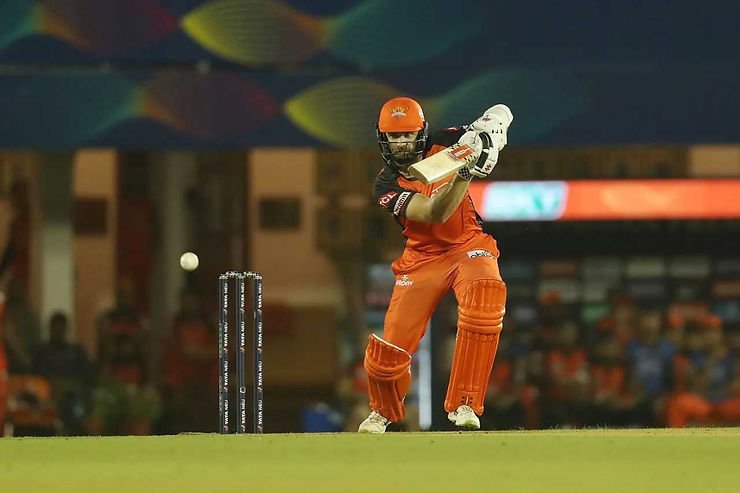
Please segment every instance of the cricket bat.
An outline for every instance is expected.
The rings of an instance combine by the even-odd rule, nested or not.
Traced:
[[[409,172],[423,183],[428,184],[439,180],[456,172],[464,166],[468,166],[476,162],[481,151],[477,151],[468,144],[462,144],[458,142],[440,152],[420,161],[409,167]],[[504,127],[504,133],[498,135],[495,145],[499,152],[506,144],[506,131],[513,120],[513,116],[509,107],[500,103],[486,110],[481,118],[472,124],[470,130],[485,131],[498,125]]]
[[[456,172],[464,166],[467,166],[475,162],[478,158],[478,154],[474,148],[467,144],[456,143],[442,151],[435,154],[414,164],[409,167],[409,172],[424,184],[433,183]]]

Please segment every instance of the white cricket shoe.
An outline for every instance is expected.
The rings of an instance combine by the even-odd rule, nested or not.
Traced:
[[[377,412],[373,410],[369,415],[360,425],[358,431],[360,433],[372,433],[381,434],[385,432],[388,425],[391,422]]]
[[[480,429],[480,420],[471,407],[464,405],[460,405],[455,411],[448,413],[448,419],[458,427],[474,430]]]

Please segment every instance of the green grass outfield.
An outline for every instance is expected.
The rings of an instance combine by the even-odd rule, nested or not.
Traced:
[[[689,429],[685,430],[628,430],[532,431],[460,433],[390,433],[383,435],[333,434],[236,435],[196,434],[161,437],[57,438],[0,438],[0,492],[215,492],[361,492],[384,493],[431,492],[661,492],[740,492],[740,429]]]

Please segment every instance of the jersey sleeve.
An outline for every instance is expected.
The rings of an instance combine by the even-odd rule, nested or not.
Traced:
[[[398,183],[397,176],[386,167],[377,175],[374,185],[374,199],[379,206],[387,210],[396,217],[404,217],[406,209],[412,196],[418,192],[401,187]]]

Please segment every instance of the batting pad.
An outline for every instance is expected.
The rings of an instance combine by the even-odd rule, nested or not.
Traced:
[[[410,370],[411,356],[408,352],[374,335],[370,335],[368,344],[365,354],[364,366],[368,374],[370,401],[370,408],[376,411],[391,422],[398,422],[403,420],[405,416],[405,408],[403,402],[409,387],[411,380]]]
[[[483,279],[472,282],[458,299],[458,329],[454,355],[445,403],[445,410],[449,412],[455,411],[460,405],[468,405],[479,415],[483,413],[486,390],[496,354],[505,309],[506,293],[506,286],[502,281],[495,279]]]

